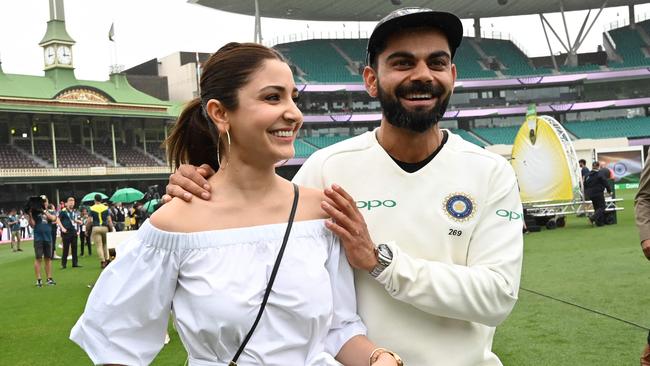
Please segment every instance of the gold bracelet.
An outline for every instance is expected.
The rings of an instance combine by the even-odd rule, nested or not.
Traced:
[[[369,358],[369,366],[372,366],[378,359],[381,355],[381,354],[386,353],[390,354],[396,361],[398,366],[404,366],[404,364],[401,358],[395,353],[391,351],[384,348],[377,348],[372,351],[372,352]]]

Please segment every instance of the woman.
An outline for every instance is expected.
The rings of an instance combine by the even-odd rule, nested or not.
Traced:
[[[176,198],[158,210],[120,250],[120,255],[101,275],[90,296],[84,313],[72,330],[71,338],[85,349],[96,364],[114,363],[140,365],[150,363],[163,344],[169,311],[173,303],[176,327],[188,352],[190,365],[227,365],[244,343],[238,365],[338,365],[335,359],[346,365],[398,365],[397,357],[389,352],[378,352],[365,335],[365,328],[357,315],[352,273],[338,240],[325,226],[326,215],[320,208],[322,192],[300,187],[296,195],[292,184],[275,173],[275,164],[294,156],[293,144],[304,118],[294,103],[297,92],[289,67],[277,52],[261,45],[231,43],[218,50],[205,64],[201,78],[201,97],[187,104],[167,142],[169,158],[174,164],[208,162],[217,171],[208,182],[217,192],[209,201],[193,200],[189,204]],[[262,306],[262,299],[287,227],[287,219],[297,195],[296,217],[266,306],[248,344],[243,342]]]

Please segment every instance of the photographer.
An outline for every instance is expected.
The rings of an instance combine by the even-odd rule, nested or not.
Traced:
[[[34,244],[35,258],[34,267],[37,287],[43,287],[41,276],[41,264],[44,256],[45,260],[45,270],[47,278],[47,285],[54,285],[56,284],[52,277],[52,267],[51,263],[53,248],[51,226],[52,223],[57,221],[57,217],[46,211],[47,203],[47,197],[43,195],[39,197],[31,197],[28,201],[25,207],[25,211],[28,215],[29,224],[33,228],[34,236]]]

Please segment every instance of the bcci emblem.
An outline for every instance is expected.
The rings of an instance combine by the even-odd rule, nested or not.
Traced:
[[[476,209],[474,200],[469,195],[462,193],[453,193],[445,198],[444,203],[444,208],[447,214],[453,219],[460,222],[468,220],[472,218],[474,214]]]

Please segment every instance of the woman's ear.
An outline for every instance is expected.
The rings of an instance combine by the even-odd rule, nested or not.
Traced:
[[[220,134],[225,133],[229,128],[229,118],[228,113],[226,109],[221,102],[215,99],[210,99],[206,105],[206,112],[211,121],[215,124],[215,126]]]

